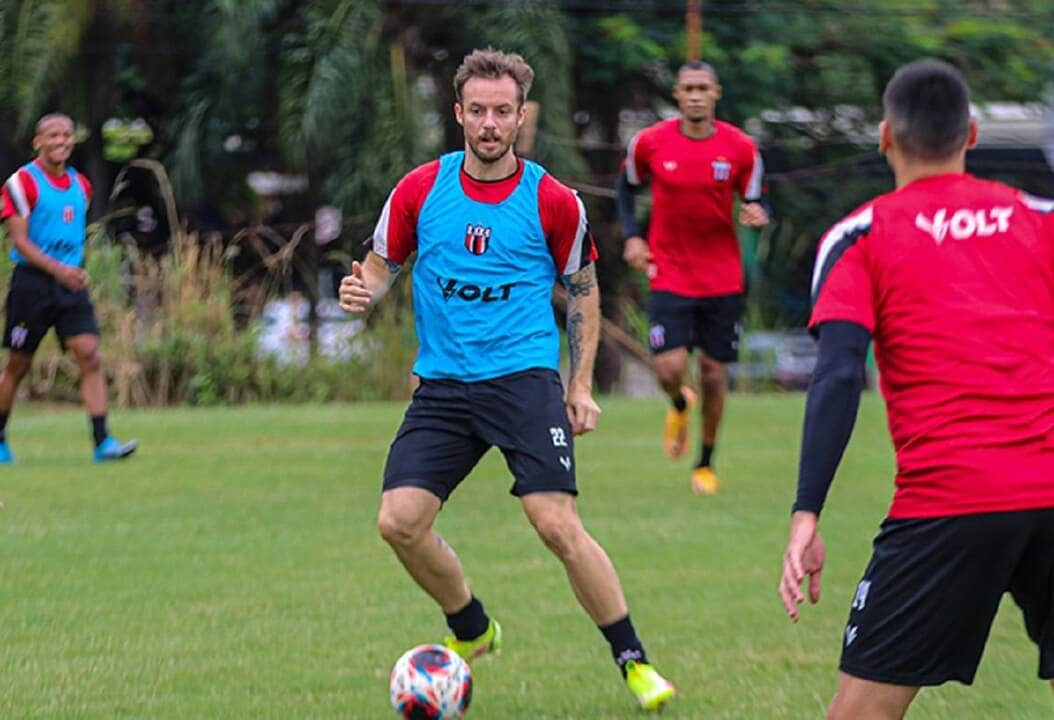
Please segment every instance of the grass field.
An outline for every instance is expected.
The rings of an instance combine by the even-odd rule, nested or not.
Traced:
[[[386,676],[402,650],[443,634],[442,617],[405,574],[374,529],[380,472],[403,405],[363,404],[353,406],[275,407],[124,413],[112,421],[117,434],[141,438],[141,454],[126,464],[95,467],[88,463],[87,423],[81,411],[19,407],[8,431],[19,464],[0,473],[0,495],[8,507],[0,516],[0,718],[390,718]],[[676,466],[661,457],[658,430],[664,409],[659,401],[605,400],[601,429],[578,444],[581,515],[619,567],[637,627],[658,667],[678,684],[681,694],[665,718],[820,718],[835,685],[837,656],[849,602],[889,499],[892,465],[880,400],[868,397],[822,525],[829,546],[824,598],[792,627],[774,593],[794,483],[803,396],[732,396],[717,461],[728,488],[716,498],[696,498],[688,492],[687,462]],[[574,601],[560,567],[537,540],[508,490],[511,481],[499,455],[490,453],[447,505],[438,528],[459,551],[474,589],[505,627],[506,650],[476,664],[472,718],[639,719],[600,635]],[[1036,720],[1054,716],[1054,692],[1035,678],[1036,657],[1012,602],[1006,599],[974,688],[954,686],[922,692],[909,718]]]

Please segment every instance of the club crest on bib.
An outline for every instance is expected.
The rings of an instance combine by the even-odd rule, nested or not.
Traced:
[[[711,162],[713,173],[713,177],[715,181],[722,182],[727,181],[730,177],[732,165],[725,158],[720,157]]]
[[[467,224],[465,238],[465,246],[468,251],[475,255],[483,255],[488,249],[491,232],[491,228],[480,225]]]
[[[64,223],[69,224],[73,222],[74,216],[74,207],[71,205],[64,205],[62,212],[62,218]]]

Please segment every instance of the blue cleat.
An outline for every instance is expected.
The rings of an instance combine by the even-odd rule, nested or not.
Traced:
[[[138,445],[138,441],[134,439],[124,443],[119,442],[112,436],[107,436],[95,449],[93,453],[93,462],[98,463],[123,459],[128,457],[134,453]]]
[[[8,465],[14,463],[14,457],[6,441],[0,441],[0,464]]]

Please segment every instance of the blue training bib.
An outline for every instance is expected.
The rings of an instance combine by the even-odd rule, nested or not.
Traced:
[[[478,202],[465,195],[460,178],[464,151],[442,155],[438,176],[422,207],[417,224],[418,256],[413,268],[413,291],[416,329],[421,348],[413,371],[423,378],[443,378],[471,382],[498,377],[536,367],[558,370],[559,336],[551,304],[551,293],[558,272],[542,230],[538,204],[538,186],[546,171],[538,165],[526,160],[519,184],[509,197],[497,204]]]
[[[66,166],[71,186],[65,190],[57,189],[34,161],[23,167],[34,177],[38,191],[37,201],[29,216],[27,233],[29,238],[45,254],[61,263],[79,267],[83,264],[88,200],[73,167]],[[10,258],[16,263],[25,265],[29,263],[12,247]]]

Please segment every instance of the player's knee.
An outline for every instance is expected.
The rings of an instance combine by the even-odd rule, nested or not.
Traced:
[[[408,517],[382,509],[378,517],[378,530],[381,537],[390,545],[397,548],[410,546],[416,543],[428,529],[425,524]]]
[[[24,356],[21,354],[16,355],[12,353],[9,358],[3,372],[7,373],[17,381],[22,380],[29,371],[32,364],[32,356]]]
[[[537,533],[545,545],[557,556],[563,559],[570,557],[574,553],[581,529],[579,524],[561,516],[555,515],[537,519],[533,523]]]
[[[101,369],[101,356],[97,347],[80,352],[75,356],[79,367],[82,373],[97,372]]]
[[[721,363],[715,362],[705,363],[700,365],[700,383],[706,388],[720,388],[725,382],[725,372],[724,367]]]

